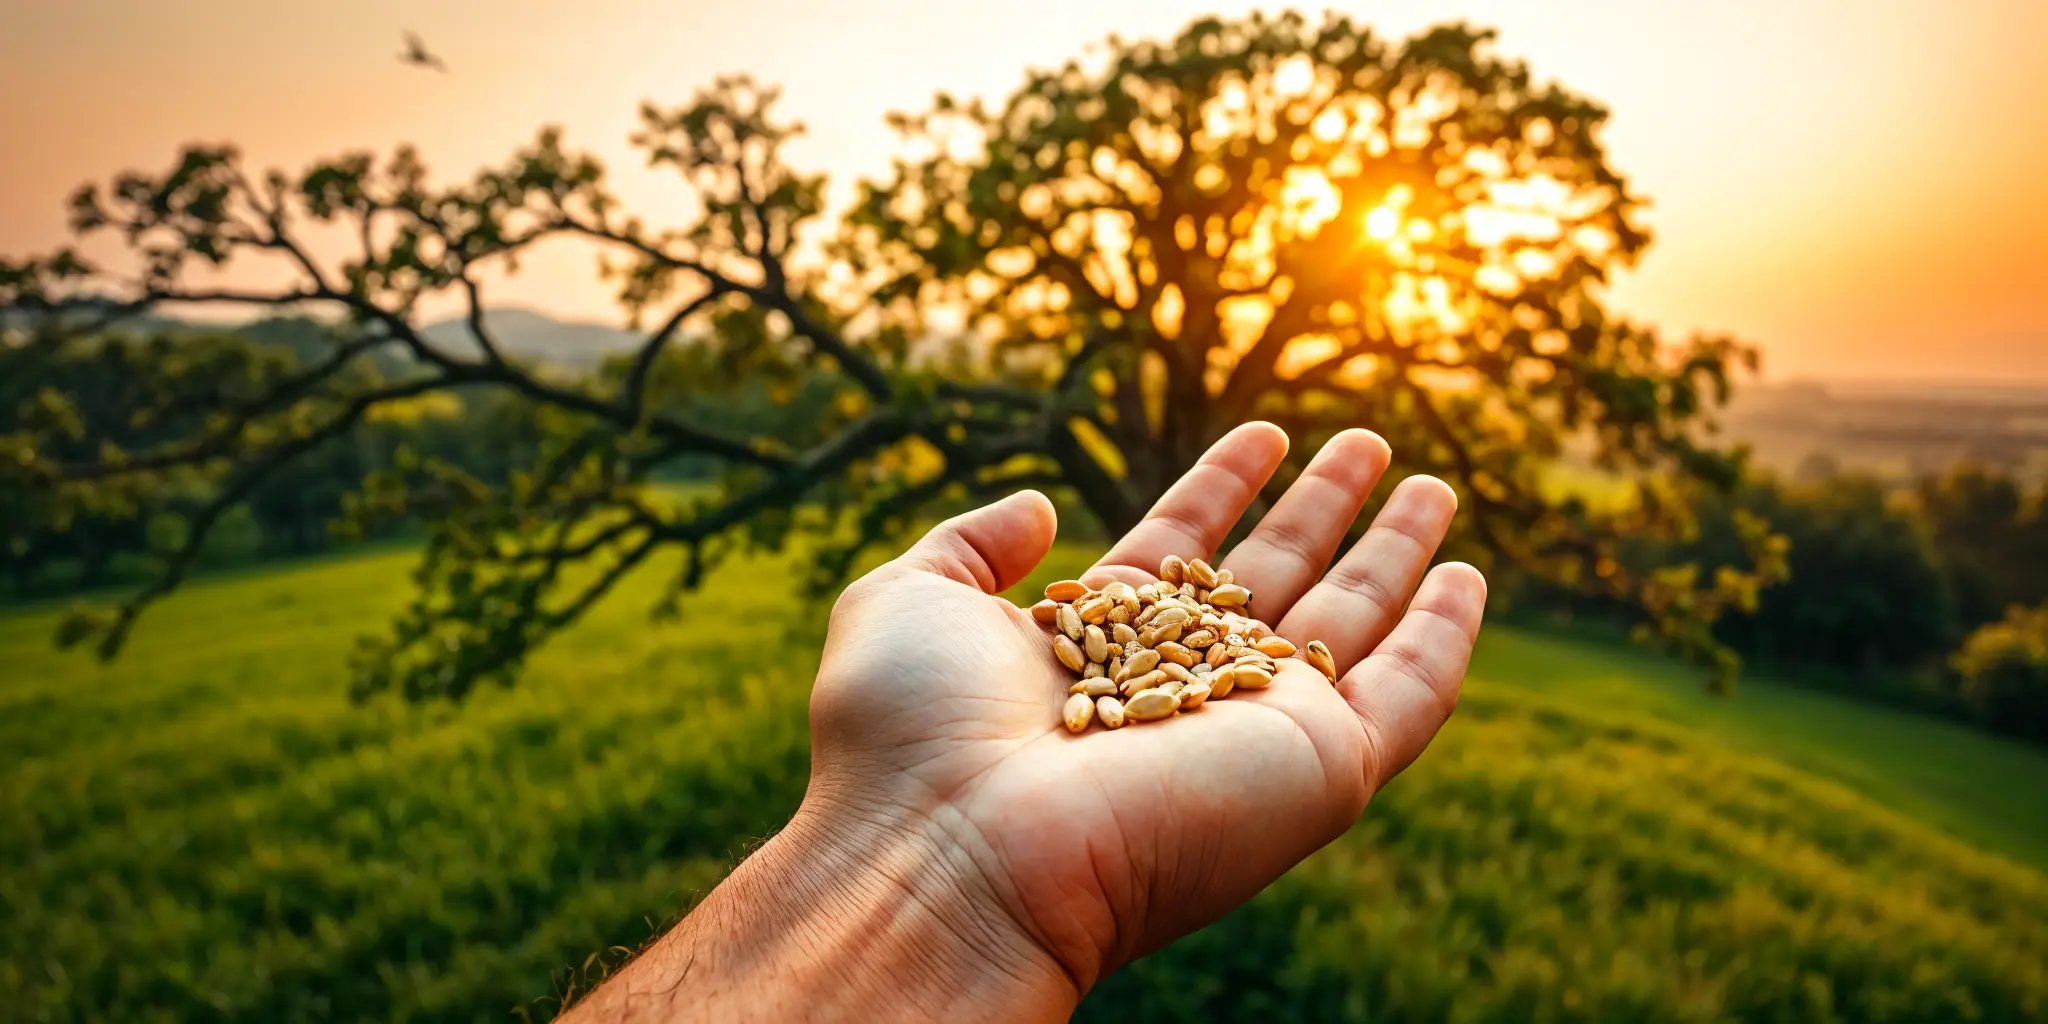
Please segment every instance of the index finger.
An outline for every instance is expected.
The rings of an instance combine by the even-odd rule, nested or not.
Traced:
[[[1134,569],[1151,577],[1167,555],[1209,559],[1286,455],[1288,444],[1286,433],[1272,423],[1254,422],[1239,426],[1213,444],[1200,460],[1155,503],[1144,519],[1113,546],[1090,573],[1122,574]]]

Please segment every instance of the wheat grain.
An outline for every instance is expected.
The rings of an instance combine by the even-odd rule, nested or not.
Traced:
[[[1061,711],[1062,725],[1079,734],[1098,721],[1106,729],[1116,729],[1130,721],[1155,721],[1200,708],[1238,692],[1269,688],[1279,675],[1279,660],[1298,656],[1335,682],[1335,660],[1326,644],[1312,640],[1299,648],[1253,615],[1254,593],[1229,570],[1214,567],[1202,559],[1168,556],[1161,561],[1158,581],[1134,586],[1116,579],[1093,589],[1077,579],[1054,582],[1029,610],[1034,623],[1052,627],[1051,640],[1056,659],[1078,677],[1069,683]]]

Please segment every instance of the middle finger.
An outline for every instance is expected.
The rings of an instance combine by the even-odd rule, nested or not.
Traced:
[[[1322,579],[1286,613],[1276,629],[1298,645],[1319,638],[1331,649],[1340,676],[1373,650],[1397,622],[1449,526],[1457,505],[1456,493],[1443,481],[1427,476],[1413,476],[1396,487],[1366,533]]]
[[[1277,623],[1330,566],[1331,558],[1388,464],[1391,452],[1383,439],[1369,430],[1349,429],[1331,438],[1242,543],[1236,546],[1224,564],[1241,584],[1251,589],[1260,618]]]

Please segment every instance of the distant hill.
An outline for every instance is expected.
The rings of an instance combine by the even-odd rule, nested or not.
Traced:
[[[484,325],[504,355],[510,358],[581,370],[594,369],[609,357],[633,351],[644,341],[644,334],[589,321],[560,320],[533,310],[517,307],[497,307],[484,310]],[[476,351],[466,318],[454,317],[425,325],[420,331],[429,341],[466,355]]]
[[[1825,472],[1829,467],[1858,470],[1900,480],[1938,473],[1962,459],[1988,465],[2031,479],[2048,479],[2048,387],[1935,384],[1926,385],[1801,381],[1740,387],[1723,420],[1729,436],[1752,445],[1762,464],[1781,471]]]
[[[596,322],[558,319],[531,309],[507,306],[486,309],[483,325],[508,358],[579,372],[594,370],[607,358],[636,350],[646,334]],[[258,341],[281,344],[306,358],[310,339],[319,332],[319,321],[294,314],[241,322],[196,322],[144,314],[121,321],[120,330],[141,334],[223,331],[242,333]],[[422,326],[422,336],[458,355],[470,356],[477,352],[465,317],[451,317]],[[0,330],[25,328],[36,321],[38,315],[0,308]],[[394,351],[391,358],[404,363],[404,354]]]
[[[122,329],[140,334],[192,330],[196,326],[186,322],[153,314],[140,314],[120,320]],[[0,331],[29,330],[38,324],[49,323],[52,314],[37,313],[15,308],[0,307]],[[75,324],[86,323],[101,313],[104,307],[95,305],[82,308],[68,319],[59,322]]]

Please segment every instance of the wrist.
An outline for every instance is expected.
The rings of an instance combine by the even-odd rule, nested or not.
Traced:
[[[835,961],[832,982],[846,992],[868,994],[855,1008],[871,1019],[1006,1020],[1066,1020],[1080,995],[1068,973],[1018,926],[971,857],[928,821],[906,818],[882,820],[807,800],[790,825],[764,848],[763,877],[800,892],[804,916],[817,923],[820,961]]]
[[[808,800],[786,828],[753,853],[665,938],[592,1000],[592,1017],[627,1020],[735,1019],[898,1020],[1065,1020],[1080,995],[1068,974],[1013,923],[968,857],[932,829],[909,822],[883,822]]]

